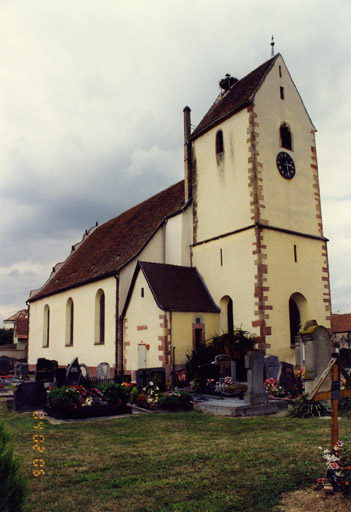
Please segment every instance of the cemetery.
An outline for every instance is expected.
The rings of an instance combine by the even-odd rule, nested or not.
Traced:
[[[133,432],[130,449],[118,447],[128,457],[131,474],[139,471],[133,464],[132,447],[140,432],[158,432],[154,441],[148,440],[148,446],[159,438],[164,427],[169,434],[168,442],[177,443],[163,412],[174,412],[172,423],[188,437],[190,424],[193,450],[203,449],[210,456],[209,464],[218,468],[222,455],[215,450],[216,434],[211,429],[222,425],[218,440],[225,443],[225,457],[234,464],[244,456],[240,444],[244,443],[251,463],[261,442],[265,448],[259,454],[263,472],[266,458],[274,456],[277,462],[274,488],[260,488],[261,500],[278,500],[281,493],[290,487],[286,480],[279,484],[279,471],[283,471],[284,462],[278,462],[282,452],[294,454],[294,479],[312,483],[323,496],[339,500],[348,495],[351,474],[348,469],[351,438],[345,421],[337,421],[344,402],[351,394],[351,383],[347,354],[331,353],[329,336],[324,329],[312,322],[304,327],[296,341],[297,366],[281,361],[274,355],[264,355],[253,347],[245,353],[237,373],[238,360],[223,352],[214,356],[212,361],[198,365],[196,373],[189,379],[186,367],[174,376],[174,386],[167,382],[163,367],[143,368],[136,371],[134,383],[129,375],[111,377],[109,364],[101,362],[96,369],[96,376],[90,377],[87,367],[75,357],[66,368],[59,367],[56,361],[38,359],[35,373],[30,373],[25,363],[13,364],[6,359],[0,359],[2,401],[7,400],[7,410],[2,406],[1,417],[5,423],[15,416],[17,428],[25,428],[25,418],[43,411],[45,438],[45,474],[51,474],[49,464],[54,469],[60,457],[52,444],[59,431],[52,430],[59,424],[65,425],[67,435],[72,435],[70,424],[79,428],[80,438],[76,440],[78,451],[71,445],[71,453],[79,460],[83,451],[86,457],[90,457],[80,442],[89,437],[88,431],[95,432],[94,444],[101,447],[99,436],[99,424],[103,424],[104,433],[112,436],[108,450],[110,454],[116,432]],[[326,400],[332,404],[330,420],[322,422],[309,418],[303,429],[294,415],[287,414],[298,399],[315,404],[316,408]],[[241,510],[249,512],[257,496],[250,498],[250,490],[246,489],[245,498],[230,475],[232,489],[238,489],[230,496],[236,496]],[[313,428],[314,436],[306,442],[304,436],[304,428]],[[189,467],[185,480],[193,485],[194,479]],[[168,473],[173,457],[166,449]],[[321,460],[318,446],[329,447]],[[188,465],[189,453],[184,453],[182,467]],[[167,502],[167,498],[157,494],[158,501]],[[211,480],[214,487],[221,488],[217,480]],[[83,419],[91,419],[90,423],[75,423]],[[176,444],[179,457],[183,446]],[[263,433],[268,430],[271,434],[268,440]],[[246,476],[251,482],[255,477],[250,473]],[[232,435],[239,444],[235,448]],[[222,510],[219,501],[215,510]],[[98,495],[98,488],[93,486],[94,492]],[[86,476],[91,474],[91,470],[87,468]],[[315,365],[317,352],[320,357]],[[215,425],[210,418],[217,418]],[[83,482],[84,492],[89,493]],[[213,439],[211,448],[208,439]],[[109,504],[115,499],[110,496]],[[321,355],[325,361],[320,364]],[[48,491],[47,499],[52,500]],[[123,498],[128,508],[128,500]],[[201,438],[196,434],[201,431]]]

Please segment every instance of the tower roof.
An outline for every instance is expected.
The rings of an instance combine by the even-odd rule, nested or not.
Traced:
[[[195,139],[235,113],[241,110],[251,103],[255,94],[266,75],[280,54],[275,56],[258,67],[243,78],[235,82],[227,91],[221,92],[209,110],[195,129],[191,135],[191,139]]]

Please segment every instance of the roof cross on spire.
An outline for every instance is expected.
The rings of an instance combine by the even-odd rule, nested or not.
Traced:
[[[273,59],[274,55],[274,47],[275,43],[274,41],[274,37],[272,34],[271,40],[271,44],[270,42],[271,48],[271,56]]]

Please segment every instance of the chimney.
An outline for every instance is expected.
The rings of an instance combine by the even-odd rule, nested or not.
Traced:
[[[191,143],[189,140],[191,132],[191,109],[187,106],[183,109],[184,117],[184,166],[185,188],[185,201],[188,202],[192,197],[192,164]]]

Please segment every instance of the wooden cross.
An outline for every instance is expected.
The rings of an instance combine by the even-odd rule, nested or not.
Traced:
[[[332,409],[331,426],[331,447],[333,448],[336,443],[339,439],[338,434],[338,420],[339,398],[351,396],[351,389],[340,389],[340,372],[344,377],[347,383],[351,388],[351,379],[346,370],[344,369],[339,360],[338,354],[333,354],[333,356],[324,372],[321,375],[306,399],[318,401],[323,400],[331,400]],[[331,391],[318,391],[328,376],[331,373]]]

